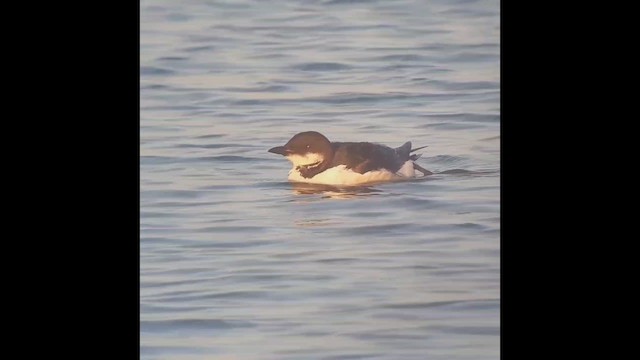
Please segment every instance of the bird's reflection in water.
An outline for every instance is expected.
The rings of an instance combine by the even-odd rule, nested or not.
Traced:
[[[356,186],[340,187],[327,185],[300,183],[292,182],[293,192],[297,195],[322,195],[322,198],[343,199],[349,199],[351,198],[375,195],[383,191],[367,186]]]
[[[336,222],[331,220],[331,219],[326,218],[328,219],[294,219],[294,223],[296,227],[311,228],[322,227],[336,225]]]

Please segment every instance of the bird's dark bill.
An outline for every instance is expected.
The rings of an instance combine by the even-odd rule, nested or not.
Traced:
[[[273,148],[272,148],[268,150],[268,152],[283,155],[287,155],[287,150],[283,147],[285,146],[278,146]]]

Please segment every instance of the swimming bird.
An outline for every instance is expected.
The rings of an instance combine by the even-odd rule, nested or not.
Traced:
[[[293,165],[288,177],[289,181],[331,185],[352,185],[408,179],[416,177],[415,169],[425,176],[433,173],[414,163],[420,156],[412,153],[427,146],[413,149],[410,141],[397,148],[392,148],[384,145],[367,142],[330,142],[327,137],[316,131],[307,131],[296,134],[283,146],[272,147],[268,152],[285,156]]]

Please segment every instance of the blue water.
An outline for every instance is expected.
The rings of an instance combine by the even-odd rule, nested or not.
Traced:
[[[500,142],[499,1],[354,1],[340,0],[240,1],[141,1],[140,25],[141,119],[141,224],[140,263],[141,359],[498,359],[500,352],[500,255]],[[396,147],[409,140],[416,146],[428,145],[418,163],[437,174],[421,181],[377,185],[346,190],[290,184],[286,179],[291,164],[266,150],[285,143],[296,132],[316,129],[334,141],[372,141]]]

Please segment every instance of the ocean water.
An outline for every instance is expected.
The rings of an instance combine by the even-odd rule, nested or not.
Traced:
[[[141,1],[140,25],[140,154],[140,353],[142,359],[498,359],[500,354],[500,145],[499,1],[495,0],[408,1],[305,0]],[[288,183],[289,162],[266,150],[285,143],[294,133],[315,129],[334,141],[372,141],[395,147],[412,140],[414,147],[427,145],[417,163],[437,174],[415,181],[346,189]]]

